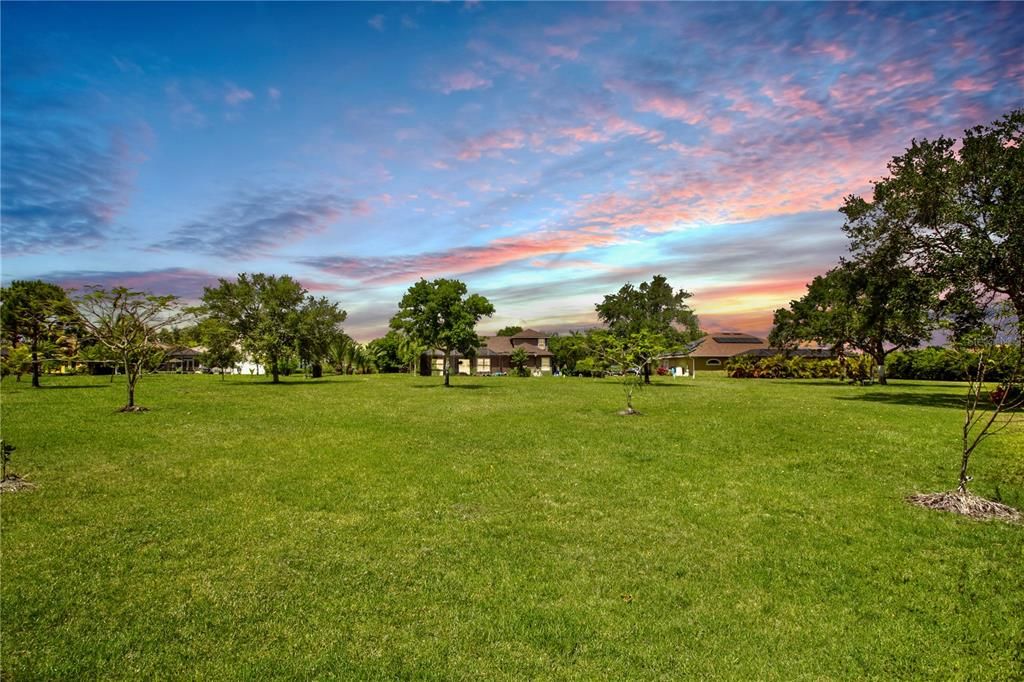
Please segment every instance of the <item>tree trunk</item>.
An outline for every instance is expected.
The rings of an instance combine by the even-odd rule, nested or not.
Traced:
[[[886,354],[881,344],[879,344],[872,356],[876,363],[876,370],[878,383],[881,385],[887,385],[885,369],[885,362]]]
[[[127,393],[128,399],[126,407],[132,409],[135,405],[135,386],[138,376],[137,372],[126,362],[125,365],[125,371],[127,383]]]
[[[970,479],[967,475],[969,459],[970,457],[970,451],[965,445],[960,470],[958,490],[961,494],[966,494],[967,490],[967,485]]]
[[[272,356],[269,358],[272,375],[272,383],[279,384],[279,373],[278,360],[276,356]]]
[[[651,377],[650,363],[648,362],[643,365],[644,383],[646,384],[650,384],[650,375]]]
[[[38,339],[33,337],[32,346],[32,385],[35,389],[40,387],[40,368],[38,358]]]
[[[446,350],[444,356],[444,366],[443,370],[444,378],[444,386],[449,388],[450,384],[450,351]]]
[[[312,370],[311,375],[312,373],[312,378],[321,378],[323,375],[323,369],[321,363],[314,363],[311,368]]]

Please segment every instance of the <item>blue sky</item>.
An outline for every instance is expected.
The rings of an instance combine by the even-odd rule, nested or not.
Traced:
[[[956,134],[1024,105],[1024,6],[1016,4],[798,4],[183,3],[37,4],[2,3],[2,280],[40,277],[69,286],[123,284],[193,299],[218,278],[254,271],[293,275],[312,291],[339,301],[350,313],[348,331],[364,341],[383,332],[403,291],[419,277],[456,276],[493,301],[498,313],[482,330],[517,323],[554,331],[594,323],[594,304],[627,281],[638,282],[659,273],[694,293],[693,304],[706,328],[767,332],[773,309],[800,295],[809,280],[833,265],[845,249],[837,209],[846,193],[864,193],[912,138]]]

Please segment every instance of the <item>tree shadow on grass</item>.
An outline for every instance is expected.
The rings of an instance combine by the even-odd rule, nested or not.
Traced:
[[[644,385],[643,389],[652,388],[690,388],[691,384],[682,382],[678,383],[674,383],[652,382],[654,383]]]
[[[482,389],[489,389],[494,388],[494,385],[472,384],[454,383],[447,387],[451,389],[475,390]],[[445,387],[443,383],[436,384],[416,384],[411,386],[411,388],[420,389],[444,389]]]
[[[966,395],[958,393],[930,393],[926,394],[889,392],[882,393],[874,391],[869,393],[863,393],[859,395],[837,396],[835,400],[852,401],[861,401],[882,404],[900,405],[920,407],[928,407],[963,410]]]
[[[271,380],[266,380],[226,381],[222,383],[226,386],[279,386],[302,385],[329,385],[339,383],[337,382],[326,381],[322,379],[282,380],[276,384]]]
[[[117,385],[119,389],[122,388],[120,385],[108,383],[97,384],[77,385],[52,385],[44,384],[40,386],[41,389],[50,390],[86,389],[92,389],[109,388],[113,385]]]

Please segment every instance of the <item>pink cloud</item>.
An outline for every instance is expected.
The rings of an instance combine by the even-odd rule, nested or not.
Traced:
[[[250,90],[239,87],[233,83],[228,83],[226,87],[226,91],[224,95],[224,101],[231,106],[236,106],[249,100],[253,99],[254,95]]]
[[[271,87],[267,89],[267,94],[270,99],[275,101],[279,100],[281,96],[281,91],[277,88]]]
[[[991,91],[995,87],[993,83],[980,80],[969,76],[965,76],[953,82],[953,88],[959,92],[972,94],[977,93],[983,93]]]
[[[499,154],[504,150],[510,150],[522,148],[526,144],[527,136],[523,129],[515,128],[491,131],[482,135],[468,139],[463,143],[457,154],[458,160],[478,160],[482,155]]]
[[[469,70],[463,70],[448,74],[441,77],[439,90],[446,95],[455,92],[489,88],[494,83],[489,79],[479,75],[473,71]]]
[[[681,97],[662,95],[651,95],[642,98],[636,103],[635,107],[638,111],[654,113],[664,118],[678,120],[695,126],[703,120],[703,114],[694,107],[692,103]]]
[[[548,45],[545,49],[546,55],[572,61],[579,59],[579,49],[561,45]]]
[[[377,14],[370,18],[367,22],[369,26],[380,32],[383,32],[385,27],[385,16],[381,14]]]
[[[827,55],[837,62],[846,62],[854,53],[844,46],[838,43],[825,43],[818,46],[815,51],[819,53]]]
[[[623,242],[622,238],[615,235],[562,230],[537,234],[497,239],[484,246],[463,247],[447,251],[385,258],[328,257],[309,259],[304,263],[336,276],[359,281],[365,284],[398,284],[422,277],[429,277],[460,275],[500,266],[530,258],[579,252],[589,248],[609,246]]]

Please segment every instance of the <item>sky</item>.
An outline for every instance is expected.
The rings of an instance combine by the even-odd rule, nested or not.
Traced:
[[[419,278],[455,277],[491,300],[497,313],[477,327],[483,334],[513,323],[552,332],[595,325],[595,304],[624,285],[664,274],[675,288],[686,289],[705,330],[768,333],[773,310],[802,295],[809,280],[831,268],[847,250],[839,208],[845,195],[867,193],[914,137],[954,136],[1024,105],[1024,4],[582,3],[3,3],[0,7],[0,153],[0,262],[2,281],[39,278],[71,287],[119,285],[196,300],[204,287],[246,271],[288,275],[349,311],[346,331],[362,342],[383,334],[404,291]]]

